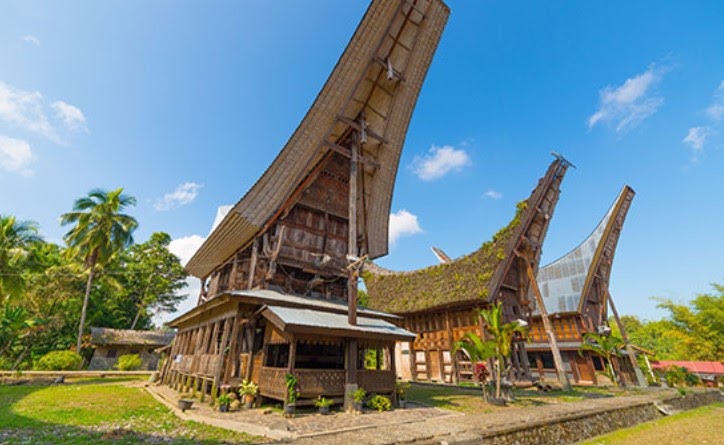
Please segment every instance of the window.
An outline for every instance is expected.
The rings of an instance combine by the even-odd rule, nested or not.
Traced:
[[[116,358],[118,353],[117,349],[111,349],[107,350],[106,358]]]
[[[555,369],[555,366],[553,357],[552,353],[545,352],[540,354],[540,356],[542,360],[543,368],[546,369]]]

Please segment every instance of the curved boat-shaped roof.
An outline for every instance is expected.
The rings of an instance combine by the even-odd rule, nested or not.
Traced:
[[[596,228],[584,241],[571,251],[558,259],[542,267],[537,274],[537,279],[545,307],[549,313],[577,312],[581,310],[584,298],[588,293],[595,276],[598,275],[608,283],[610,266],[617,243],[621,227],[635,193],[632,188],[625,185],[614,202]],[[603,256],[607,258],[608,266],[604,274],[597,271]]]
[[[400,154],[413,110],[425,76],[449,14],[449,8],[440,0],[420,0],[413,2],[402,0],[374,0],[370,6],[330,76],[306,115],[287,143],[263,175],[225,217],[191,259],[185,268],[190,274],[202,278],[261,233],[293,203],[300,186],[329,151],[344,153],[347,149],[339,145],[353,129],[364,129],[367,137],[360,154],[365,160],[361,181],[365,192],[360,201],[364,214],[358,216],[366,234],[367,253],[371,259],[385,255],[388,250],[388,223],[391,200]]]
[[[490,301],[490,296],[497,296],[516,257],[516,250],[527,248],[534,251],[532,258],[536,268],[545,234],[559,195],[559,187],[569,163],[562,159],[558,159],[550,165],[545,176],[541,179],[529,198],[518,204],[516,214],[510,223],[476,251],[448,262],[409,272],[394,272],[381,268],[373,263],[366,265],[363,274],[369,297],[369,304],[372,308],[398,314],[404,314],[485,302]]]

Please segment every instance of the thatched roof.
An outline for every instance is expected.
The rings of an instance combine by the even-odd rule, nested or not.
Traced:
[[[373,308],[399,314],[414,312],[454,305],[486,301],[490,291],[490,283],[495,271],[503,262],[506,257],[506,249],[520,224],[522,214],[527,207],[527,200],[518,203],[516,214],[510,223],[493,236],[492,240],[484,243],[479,249],[467,255],[452,261],[409,272],[390,272],[375,265],[365,268],[363,276],[369,297],[369,305]]]
[[[141,346],[156,346],[154,347],[169,345],[173,340],[175,336],[175,332],[157,331],[126,330],[106,328],[91,327],[91,343],[94,345],[118,345]]]
[[[528,258],[535,273],[537,269],[543,241],[560,193],[560,185],[570,163],[561,156],[554,153],[556,160],[551,163],[545,175],[541,178],[529,197],[518,204],[516,214],[510,223],[476,251],[453,261],[410,272],[395,272],[387,271],[376,266],[366,267],[363,274],[369,297],[369,306],[375,309],[400,314],[487,303],[495,296],[499,296],[501,288],[507,276],[511,271],[517,254]]]
[[[415,103],[449,13],[448,7],[440,0],[419,1],[414,7],[405,0],[374,0],[327,81],[306,115],[287,143],[263,175],[225,217],[187,264],[186,269],[193,276],[204,278],[217,267],[246,245],[280,214],[295,190],[321,160],[354,126],[354,120],[364,112],[368,139],[362,150],[362,157],[376,163],[376,168],[364,168],[362,182],[365,186],[365,222],[369,258],[375,258],[386,254],[388,249],[388,224],[392,193],[401,151]]]

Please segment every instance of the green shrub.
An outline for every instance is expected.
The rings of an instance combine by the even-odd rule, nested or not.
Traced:
[[[142,362],[141,357],[137,354],[127,354],[119,357],[115,366],[118,370],[123,371],[131,371],[140,369]]]
[[[56,371],[79,370],[83,362],[83,358],[78,354],[69,350],[63,350],[61,351],[53,351],[48,353],[39,359],[35,366],[35,370],[50,371]]]
[[[392,408],[392,404],[390,398],[380,395],[374,395],[370,400],[367,405],[375,409],[380,412],[389,410]]]

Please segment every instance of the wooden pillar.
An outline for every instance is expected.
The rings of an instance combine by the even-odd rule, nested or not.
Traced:
[[[295,369],[296,353],[297,345],[297,341],[296,337],[292,335],[290,340],[289,349],[288,369],[288,373],[293,373]]]
[[[621,333],[623,341],[637,381],[639,387],[644,387],[648,386],[646,381],[637,362],[635,353],[629,342],[625,328],[620,319],[612,297],[608,291],[607,287],[605,287],[605,294],[614,316],[616,322]]]
[[[539,310],[546,331],[553,356],[558,378],[563,390],[567,391],[571,391],[571,386],[564,368],[559,348],[558,347],[556,338],[551,326],[547,311],[535,276],[529,262],[526,260],[527,272]]]
[[[251,379],[252,372],[253,368],[254,354],[254,339],[256,334],[257,318],[253,318],[249,323],[247,335],[247,339],[248,351],[249,355],[244,373],[244,379]]]
[[[229,351],[228,356],[226,360],[226,367],[224,372],[223,381],[228,382],[232,375],[234,369],[235,369],[238,358],[237,346],[238,340],[239,318],[238,314],[232,319],[231,339],[229,347]]]
[[[448,344],[450,353],[451,373],[451,383],[457,384],[459,380],[459,377],[457,373],[457,361],[456,354],[453,352],[455,340],[452,328],[452,322],[450,316],[450,312],[446,310],[445,315],[445,323],[447,332],[448,340]]]
[[[258,237],[253,240],[251,252],[251,257],[249,267],[249,272],[247,285],[247,289],[253,289],[254,285],[255,274],[257,261],[258,251],[259,238]]]

